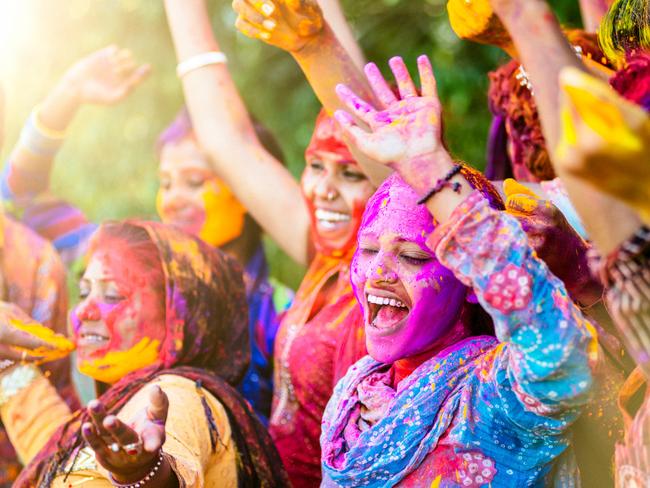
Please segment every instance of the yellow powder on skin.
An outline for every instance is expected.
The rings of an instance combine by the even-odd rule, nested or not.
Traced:
[[[215,181],[211,181],[203,194],[203,198],[205,213],[205,222],[199,233],[199,237],[206,242],[218,247],[240,236],[243,230],[245,220],[246,210],[244,206],[239,202],[228,188],[223,183]]]
[[[25,323],[19,320],[14,319],[10,319],[9,322],[12,327],[39,339],[47,343],[50,347],[40,347],[33,349],[29,349],[17,347],[13,348],[21,352],[26,351],[31,355],[36,356],[41,358],[38,363],[48,362],[63,358],[69,355],[75,348],[75,344],[70,340],[64,336],[56,333],[50,329],[36,322]]]
[[[124,351],[113,351],[109,352],[102,358],[90,361],[82,361],[78,368],[80,372],[94,379],[108,384],[112,384],[118,381],[129,373],[153,364],[158,360],[160,341],[145,337],[134,346],[128,350]]]
[[[493,16],[495,15],[491,6],[487,0],[472,0],[470,3],[465,0],[450,0],[447,4],[447,9],[451,25],[455,33],[462,38],[471,38],[485,31],[488,27]]]

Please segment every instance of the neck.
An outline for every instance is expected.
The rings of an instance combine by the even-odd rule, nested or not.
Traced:
[[[249,225],[245,225],[244,230],[240,236],[220,246],[221,250],[236,259],[242,266],[246,266],[257,250],[260,243],[260,240],[251,235],[251,230],[248,229]]]
[[[460,318],[453,327],[446,333],[432,344],[424,351],[408,357],[402,358],[394,362],[392,367],[393,375],[393,387],[397,387],[400,382],[409,376],[423,363],[434,357],[446,348],[470,336],[470,331]]]

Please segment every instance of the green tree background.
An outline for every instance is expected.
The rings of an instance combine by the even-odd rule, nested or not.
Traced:
[[[155,218],[154,200],[157,189],[157,158],[153,148],[158,134],[173,117],[183,102],[180,85],[174,74],[175,58],[161,1],[151,0],[0,0],[0,77],[6,93],[5,140],[2,156],[5,160],[31,108],[41,100],[68,66],[81,56],[112,43],[131,49],[138,59],[153,64],[153,74],[129,99],[114,107],[88,107],[83,109],[70,129],[67,141],[57,160],[53,175],[53,188],[56,193],[79,206],[94,221],[132,216]],[[342,0],[346,14],[368,58],[383,67],[391,56],[400,54],[412,68],[417,56],[423,53],[431,56],[437,75],[441,98],[445,106],[446,137],[454,155],[480,168],[484,165],[485,142],[490,119],[486,104],[487,72],[508,58],[498,49],[457,40],[449,25],[444,0]],[[229,55],[231,71],[252,113],[272,130],[285,150],[287,166],[297,178],[304,164],[303,155],[319,107],[316,99],[298,67],[286,53],[244,37],[234,29],[235,16],[228,1],[212,0],[210,4],[216,33],[224,51]],[[273,273],[279,279],[295,287],[304,271],[280,252],[272,242],[266,242]],[[579,11],[575,0],[557,0],[552,3],[564,23],[579,26]]]

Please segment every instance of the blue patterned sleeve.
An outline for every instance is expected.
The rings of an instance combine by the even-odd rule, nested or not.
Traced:
[[[492,356],[479,366],[480,394],[486,404],[499,405],[507,418],[526,429],[545,426],[551,429],[562,429],[579,414],[579,407],[587,402],[592,384],[592,372],[599,357],[596,332],[569,297],[563,283],[551,273],[530,247],[525,233],[515,218],[491,208],[479,192],[474,192],[455,211],[450,221],[438,227],[428,242],[442,264],[451,269],[464,284],[473,288],[481,305],[492,317],[497,337],[501,343]]]

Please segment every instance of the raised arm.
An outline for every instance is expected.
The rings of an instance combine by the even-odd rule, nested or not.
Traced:
[[[612,3],[612,0],[579,0],[584,29],[588,32],[597,32],[601,21]]]
[[[351,27],[346,18],[340,2],[340,0],[317,0],[323,12],[326,21],[329,25],[339,41],[347,52],[355,64],[356,68],[361,71],[366,61],[361,47],[358,43],[355,37]]]
[[[555,148],[560,138],[560,93],[558,81],[561,70],[569,66],[585,72],[586,69],[562,34],[559,24],[545,0],[490,0],[494,9],[509,32],[521,61],[525,68],[533,87],[544,135],[549,148]],[[602,252],[609,252],[625,238],[635,232],[640,223],[636,214],[623,203],[596,190],[581,179],[557,166],[556,171],[563,181],[571,199],[586,226],[590,236]]]
[[[236,25],[241,32],[250,37],[260,39],[290,53],[298,63],[324,108],[331,113],[343,107],[335,92],[336,84],[343,83],[368,100],[372,99],[373,95],[355,57],[339,38],[345,39],[345,33],[348,29],[339,23],[332,28],[326,21],[316,0],[265,0],[261,2],[250,0],[233,0],[233,6],[239,15]],[[378,185],[389,173],[385,167],[369,158],[348,141],[346,141],[353,155],[371,181]],[[331,14],[332,8],[327,6]]]
[[[440,103],[437,98],[435,80],[428,58],[419,58],[421,89],[419,94],[399,58],[391,63],[400,92],[399,98],[392,94],[382,77],[370,82],[378,97],[386,97],[386,110],[377,112],[343,86],[338,91],[349,107],[366,120],[371,129],[369,134],[353,124],[349,114],[338,112],[337,117],[362,148],[378,160],[390,165],[417,191],[439,225],[429,239],[428,246],[435,251],[439,261],[451,270],[464,284],[473,288],[481,304],[493,318],[498,339],[507,344],[496,353],[495,368],[488,387],[491,395],[500,396],[496,382],[509,383],[523,408],[512,408],[508,413],[518,424],[531,414],[560,417],[559,424],[548,422],[547,427],[560,430],[567,426],[564,420],[574,420],[576,411],[571,409],[586,402],[592,382],[591,368],[599,357],[596,333],[569,297],[563,284],[535,254],[524,231],[514,217],[492,208],[484,196],[473,190],[442,144]],[[532,417],[530,427],[540,423]]]
[[[18,203],[28,204],[30,200],[49,189],[49,176],[54,159],[65,138],[66,130],[80,108],[87,104],[112,105],[122,100],[146,77],[150,70],[149,65],[138,65],[133,58],[131,52],[113,45],[95,52],[81,59],[70,68],[38,107],[33,110],[9,159],[8,166],[5,170],[4,183],[11,193],[5,197],[15,198]]]
[[[225,64],[217,63],[202,66],[183,75],[182,80],[186,101],[197,137],[201,146],[211,159],[216,171],[265,231],[297,262],[306,264],[309,226],[309,216],[298,184],[287,170],[264,149],[257,139],[247,111]],[[179,61],[197,60],[200,54],[219,51],[219,45],[213,34],[204,0],[165,0],[166,13]]]

